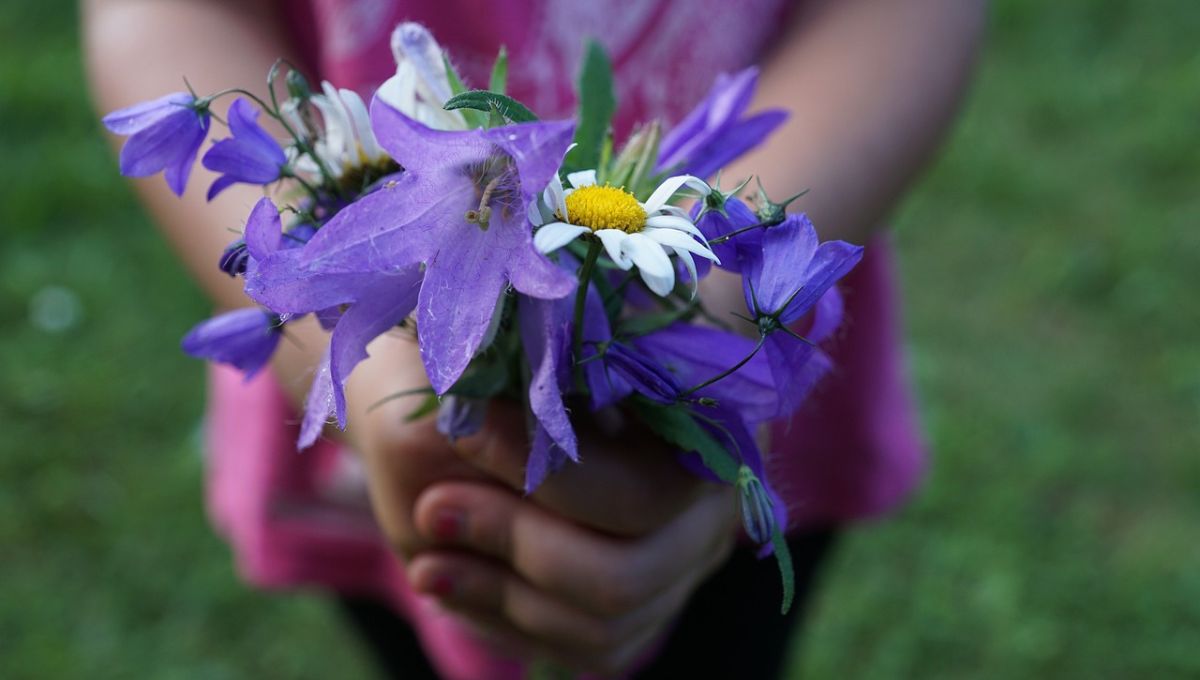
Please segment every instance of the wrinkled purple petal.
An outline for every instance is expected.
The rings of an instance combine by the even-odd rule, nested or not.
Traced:
[[[534,434],[530,453],[526,466],[525,493],[532,494],[549,475],[559,470],[568,460],[566,452],[556,444],[548,432],[542,426],[536,426]]]
[[[181,345],[184,352],[195,357],[232,365],[244,373],[247,381],[251,378],[268,362],[279,342],[281,335],[281,324],[274,316],[259,308],[247,308],[224,313],[198,324],[183,338]]]
[[[573,120],[548,122],[535,122],[512,125],[480,131],[481,136],[498,147],[515,162],[520,180],[521,191],[527,201],[541,194],[559,168],[574,133]]]
[[[305,404],[305,411],[297,443],[298,450],[303,450],[311,446],[319,437],[326,423],[330,421],[334,411],[333,385],[330,370],[331,353],[329,347],[327,347],[317,368]]]
[[[563,401],[563,393],[568,386],[570,375],[569,354],[572,335],[569,309],[558,301],[550,301],[519,297],[517,311],[520,334],[532,375],[529,387],[529,404],[540,428],[544,429],[553,442],[572,460],[578,460],[577,440]]]
[[[344,385],[354,367],[368,356],[367,345],[374,339],[393,328],[409,315],[415,306],[421,278],[420,268],[413,266],[408,272],[396,276],[379,278],[371,290],[363,293],[358,301],[343,313],[333,331],[330,344],[330,368],[336,416],[339,427],[344,429],[346,425],[346,408]]]

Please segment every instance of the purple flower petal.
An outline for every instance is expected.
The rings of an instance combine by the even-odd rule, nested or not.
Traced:
[[[487,411],[487,401],[452,395],[446,395],[439,404],[436,425],[437,430],[452,442],[459,438],[471,436],[477,433],[481,430],[485,420]]]
[[[298,450],[303,450],[311,446],[319,437],[325,425],[332,417],[334,410],[333,385],[330,370],[331,354],[330,347],[327,347],[317,367],[311,387],[305,402],[305,411],[297,443]]]
[[[706,238],[711,241],[730,233],[759,223],[759,219],[749,207],[738,197],[730,197],[725,200],[724,213],[718,210],[707,210],[697,218],[701,203],[697,203],[692,212],[697,227]],[[743,232],[726,241],[712,245],[712,251],[719,259],[721,268],[729,271],[741,273],[744,263],[757,253],[761,253],[763,228]],[[707,266],[708,261],[702,258],[697,264]]]
[[[169,187],[178,195],[182,195],[199,149],[207,135],[209,124],[209,114],[195,110],[195,98],[186,93],[176,93],[114,112],[102,119],[107,128],[114,133],[130,136],[120,152],[120,166],[123,176],[141,177],[163,172]]]
[[[779,403],[779,416],[785,417],[793,413],[802,405],[804,400],[815,385],[832,367],[831,361],[824,352],[805,342],[796,339],[783,332],[773,332],[766,339],[764,349],[778,393]]]
[[[358,301],[342,314],[333,331],[330,344],[330,370],[337,421],[340,428],[344,429],[346,425],[346,408],[344,385],[354,367],[368,356],[367,345],[377,337],[393,328],[409,315],[415,306],[421,278],[420,269],[415,266],[403,275],[379,278],[371,290],[363,293]]]
[[[569,345],[571,339],[569,310],[557,301],[548,301],[529,298],[518,298],[518,321],[522,340],[532,373],[529,391],[530,408],[537,420],[539,428],[545,431],[553,444],[572,460],[578,460],[577,440],[562,398],[569,381]]]
[[[268,362],[279,342],[282,325],[275,316],[257,308],[247,308],[224,313],[198,324],[183,338],[181,345],[184,352],[195,357],[232,365],[243,372],[246,380],[250,379]]]
[[[257,124],[258,111],[245,99],[238,97],[229,108],[228,121],[232,137],[217,141],[204,156],[202,163],[207,169],[223,174],[210,187],[207,198],[211,200],[223,190],[234,183],[244,183],[264,185],[278,180],[288,160],[280,144]]]
[[[663,137],[656,172],[686,173],[706,177],[758,144],[786,119],[786,113],[781,111],[764,112],[742,121],[737,120],[749,105],[758,76],[758,69],[751,67],[731,76],[719,76],[703,101]]]
[[[620,343],[612,343],[608,347],[603,360],[607,368],[640,394],[653,401],[664,404],[673,404],[678,400],[683,388],[668,369],[643,352],[629,348]]]
[[[264,260],[280,248],[282,237],[282,226],[279,212],[271,199],[264,197],[257,202],[248,218],[244,233],[247,248],[251,257],[257,260]]]
[[[634,344],[639,350],[652,357],[670,371],[681,384],[687,387],[699,384],[734,366],[754,351],[755,341],[743,336],[712,328],[683,323],[677,323],[635,340]],[[741,419],[753,423],[762,422],[779,416],[779,399],[766,357],[761,349],[753,358],[732,374],[700,390],[697,396],[714,398],[722,406],[738,414]]]

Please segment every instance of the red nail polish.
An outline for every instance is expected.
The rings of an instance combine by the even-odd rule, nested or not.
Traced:
[[[433,594],[441,598],[448,598],[453,594],[455,587],[454,581],[449,575],[443,574],[438,574],[432,581],[430,588]]]
[[[444,510],[437,513],[435,517],[433,529],[435,538],[442,541],[453,541],[458,539],[462,532],[463,523],[463,519],[461,514],[455,511]]]

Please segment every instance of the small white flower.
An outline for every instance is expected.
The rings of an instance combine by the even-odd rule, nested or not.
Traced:
[[[465,119],[459,111],[445,111],[443,107],[452,94],[444,55],[440,46],[425,27],[415,22],[406,22],[398,25],[392,33],[391,46],[397,66],[396,74],[382,84],[376,93],[382,100],[405,115],[433,129],[446,130],[467,130]]]
[[[690,273],[694,288],[697,279],[693,254],[719,263],[699,230],[682,209],[668,204],[669,200],[686,186],[704,196],[712,191],[704,181],[689,175],[674,176],[665,180],[643,204],[623,188],[597,185],[595,170],[571,173],[567,179],[573,188],[565,189],[556,174],[542,196],[546,210],[531,205],[529,216],[534,225],[540,225],[534,236],[534,246],[543,254],[553,252],[585,234],[591,234],[601,242],[612,261],[624,271],[636,266],[639,274],[649,289],[661,296],[667,296],[675,286],[675,267],[668,256],[673,253],[680,258]]]

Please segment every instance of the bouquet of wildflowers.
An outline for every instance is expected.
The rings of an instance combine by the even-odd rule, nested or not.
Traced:
[[[509,398],[524,403],[531,426],[525,488],[530,492],[563,465],[580,464],[571,411],[615,409],[640,421],[678,450],[680,463],[695,473],[736,486],[746,535],[778,559],[784,583],[783,609],[791,605],[792,575],[784,534],[786,507],[769,484],[754,431],[757,425],[792,414],[831,364],[817,344],[839,326],[843,303],[835,285],[861,258],[861,248],[839,241],[821,243],[806,216],[788,215],[760,189],[753,208],[735,194],[705,182],[725,165],[764,140],[786,117],[777,111],[744,116],[757,77],[753,69],[718,79],[703,102],[671,130],[652,120],[618,143],[608,128],[615,106],[609,60],[595,43],[585,53],[574,120],[544,121],[505,93],[508,59],[500,52],[487,89],[468,89],[431,35],[419,24],[401,24],[392,35],[397,73],[378,88],[368,106],[358,94],[325,84],[315,93],[297,71],[276,66],[268,76],[269,100],[236,89],[203,97],[185,91],[110,114],[103,120],[110,131],[129,136],[119,159],[123,175],[142,176],[160,172],[179,195],[215,117],[209,106],[217,97],[237,95],[224,122],[230,135],[212,144],[201,163],[220,175],[207,192],[210,199],[235,182],[280,188],[260,200],[217,264],[231,276],[244,276],[246,294],[260,307],[228,312],[200,324],[182,340],[188,354],[234,365],[250,377],[266,364],[290,322],[313,313],[331,335],[308,397],[298,447],[311,446],[329,419],[346,425],[345,382],[373,339],[398,327],[415,331],[429,383],[426,402],[412,417],[436,414],[438,429],[451,439],[478,431],[490,399]],[[714,265],[741,275],[747,308],[736,320],[715,318],[697,294],[697,284]],[[258,125],[263,113],[287,133],[283,144]]]

